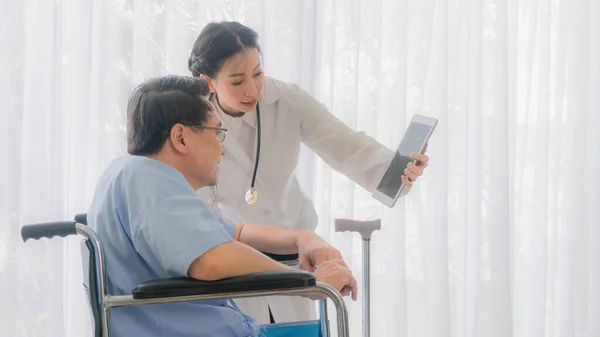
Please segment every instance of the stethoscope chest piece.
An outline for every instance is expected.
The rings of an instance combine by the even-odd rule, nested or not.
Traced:
[[[246,192],[245,197],[245,201],[250,205],[254,204],[257,202],[258,198],[258,193],[256,189],[255,188],[251,188]]]

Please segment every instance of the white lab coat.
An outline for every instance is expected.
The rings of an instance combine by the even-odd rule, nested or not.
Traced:
[[[196,193],[216,211],[218,203],[230,206],[237,211],[244,222],[266,224],[286,229],[315,230],[317,223],[317,215],[311,200],[303,193],[294,174],[298,160],[301,143],[305,144],[334,169],[342,173],[367,190],[373,192],[395,153],[361,132],[355,132],[329,113],[328,109],[296,85],[265,77],[264,88],[259,101],[262,133],[261,150],[255,187],[259,194],[258,201],[252,205],[247,204],[244,196],[250,186],[254,165],[255,146],[252,146],[252,157],[248,156],[235,138],[228,134],[224,142],[226,153],[221,160],[219,170],[217,202],[212,202],[214,195],[212,187],[202,188]],[[316,309],[311,301],[305,298],[276,296],[265,298],[256,298],[236,300],[242,311],[252,316],[262,323],[269,323],[268,305],[276,322],[304,321],[316,318]]]

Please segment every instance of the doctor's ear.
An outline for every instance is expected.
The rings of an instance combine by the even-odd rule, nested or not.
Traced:
[[[209,87],[211,93],[217,92],[214,86],[211,78],[204,74],[200,74],[200,78],[201,78],[205,81],[206,81]]]

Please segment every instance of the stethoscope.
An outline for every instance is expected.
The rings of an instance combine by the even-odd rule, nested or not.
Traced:
[[[251,205],[256,203],[258,199],[258,193],[255,187],[256,178],[259,160],[260,155],[261,139],[261,130],[260,109],[259,102],[257,102],[256,110],[257,122],[257,135],[256,156],[255,160],[250,188],[248,190],[245,195],[245,200],[247,204]],[[216,185],[212,187],[213,191],[213,199],[209,199],[207,203],[212,203],[217,200],[218,193],[218,189]],[[211,101],[213,96],[212,91],[209,95],[208,100]]]

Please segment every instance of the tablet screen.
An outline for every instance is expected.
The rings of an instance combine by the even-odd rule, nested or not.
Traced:
[[[408,156],[412,153],[419,153],[421,149],[425,144],[432,127],[421,123],[411,122],[396,152],[377,189],[384,194],[391,198],[395,198],[402,184],[401,176],[404,174],[404,170],[412,160]]]

